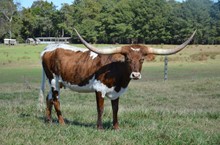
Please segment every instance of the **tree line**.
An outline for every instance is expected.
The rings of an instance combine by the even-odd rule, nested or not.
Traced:
[[[30,8],[21,8],[20,3],[14,3],[13,0],[0,0],[0,42],[2,42],[4,38],[15,38],[21,42],[25,42],[26,38],[45,37],[71,37],[72,42],[76,43],[79,42],[73,29],[74,26],[89,43],[118,43],[122,44],[131,43],[162,44],[160,43],[171,44],[178,44],[182,42],[197,28],[197,33],[193,43],[198,44],[220,44],[220,0],[217,2],[210,0],[186,0],[183,2],[177,2],[174,0],[94,0],[74,0],[72,4],[63,4],[59,11],[54,4],[46,1],[34,1]]]

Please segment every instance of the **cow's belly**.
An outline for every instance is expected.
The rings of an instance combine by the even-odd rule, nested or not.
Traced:
[[[80,92],[84,93],[88,93],[96,91],[91,87],[93,86],[87,86],[89,85],[84,86],[80,86],[68,83],[69,82],[63,82],[64,86],[68,88],[73,91],[79,92],[82,93]]]
[[[121,88],[119,92],[115,91],[115,87],[114,86],[110,88],[108,87],[99,80],[96,80],[94,76],[90,81],[89,79],[89,83],[84,86],[80,86],[66,82],[62,82],[65,86],[66,87],[72,90],[72,91],[88,93],[98,91],[96,92],[101,92],[102,94],[103,99],[106,95],[109,99],[113,100],[117,99],[120,96],[128,89],[126,88]]]

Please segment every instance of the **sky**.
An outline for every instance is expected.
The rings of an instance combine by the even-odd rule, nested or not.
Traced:
[[[54,2],[53,3],[56,7],[57,5],[57,9],[60,9],[62,5],[61,4],[63,3],[72,4],[74,0],[46,0],[46,1],[50,2]],[[26,8],[31,7],[31,6],[33,2],[33,1],[37,1],[35,0],[14,0],[15,2],[19,2],[21,5],[21,7],[25,7]],[[181,2],[185,0],[175,0]],[[218,0],[213,0],[216,1]]]
[[[58,7],[56,8],[59,9],[61,8],[61,4],[63,3],[72,4],[72,2],[75,0],[45,0],[48,2],[53,2],[54,5]],[[35,0],[14,0],[14,2],[19,2],[21,5],[21,7],[25,7],[26,8],[31,7],[31,6],[34,1],[37,1]]]

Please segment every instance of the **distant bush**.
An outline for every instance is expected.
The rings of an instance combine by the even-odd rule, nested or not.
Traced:
[[[215,59],[217,55],[220,55],[220,52],[202,52],[198,53],[190,55],[190,60],[193,61],[206,61],[210,58],[211,59]]]

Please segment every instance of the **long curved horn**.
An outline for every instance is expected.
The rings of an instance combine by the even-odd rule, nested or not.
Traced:
[[[196,32],[196,29],[191,36],[192,37],[188,38],[188,40],[183,43],[175,48],[173,49],[164,49],[152,48],[148,48],[148,52],[146,53],[149,53],[157,55],[169,55],[174,54],[178,52],[187,46],[193,38]]]
[[[90,50],[96,53],[101,54],[111,54],[120,53],[122,49],[121,47],[113,48],[99,49],[96,48],[84,40],[75,28],[74,29],[77,35],[83,44]]]

